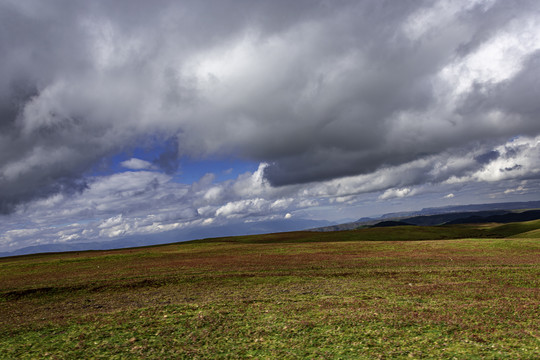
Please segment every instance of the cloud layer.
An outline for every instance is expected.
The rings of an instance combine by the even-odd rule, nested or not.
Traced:
[[[155,138],[175,138],[178,142],[178,156],[202,156],[219,153],[267,162],[265,177],[274,185],[302,183],[372,172],[385,166],[405,164],[425,155],[433,155],[459,148],[503,141],[515,135],[537,135],[540,130],[538,115],[540,26],[537,1],[470,1],[456,2],[380,1],[294,2],[212,1],[203,5],[196,1],[120,2],[96,1],[5,1],[0,4],[3,35],[0,41],[0,111],[1,115],[0,168],[1,209],[6,212],[15,204],[56,191],[81,187],[77,180],[102,157],[147,140],[149,133]]]
[[[346,203],[359,194],[378,192],[379,200],[409,197],[423,192],[416,187],[435,185],[451,186],[479,181],[532,181],[537,178],[535,154],[538,150],[540,81],[540,4],[536,1],[477,0],[473,1],[253,1],[242,0],[188,1],[143,1],[1,0],[0,5],[0,135],[0,213],[9,214],[58,199],[77,198],[62,211],[93,211],[108,204],[106,199],[94,209],[86,203],[103,188],[123,177],[144,182],[135,187],[136,198],[159,193],[164,184],[180,192],[144,201],[177,200],[170,218],[210,220],[244,213],[271,214],[276,208],[293,211],[303,203],[320,203],[321,198],[332,197],[334,203]],[[178,170],[179,158],[234,157],[266,164],[256,172],[235,182],[217,185],[177,184],[170,177]],[[165,142],[170,145],[153,163],[135,157],[120,164],[133,171],[101,179],[91,174],[103,158],[143,146],[151,147]],[[97,227],[118,234],[129,231],[125,214]],[[116,205],[123,199],[121,190],[108,197]],[[263,187],[238,185],[254,180]]]

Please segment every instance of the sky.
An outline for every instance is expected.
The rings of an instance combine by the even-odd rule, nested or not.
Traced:
[[[155,0],[0,0],[0,247],[0,251],[10,251],[31,245],[105,241],[131,236],[238,223],[302,219],[342,222],[390,212],[460,204],[540,200],[540,2],[533,0],[393,1],[375,0],[270,0]]]

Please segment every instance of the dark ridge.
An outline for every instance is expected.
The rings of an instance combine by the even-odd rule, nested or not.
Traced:
[[[383,221],[381,222],[380,222],[369,227],[372,227],[370,228],[385,227],[406,226],[410,226],[414,225],[406,222],[398,221]]]
[[[474,215],[476,216],[471,216],[463,218],[453,220],[446,223],[444,224],[447,225],[470,224],[474,224],[485,223],[490,222],[487,217],[483,217],[479,216]]]
[[[465,218],[475,217],[484,218],[489,216],[504,215],[509,213],[509,211],[499,210],[486,210],[488,211],[468,212],[458,212],[442,214],[432,215],[425,215],[412,217],[404,219],[409,223],[414,225],[425,226],[433,226],[445,224],[449,224],[454,221],[458,221]]]
[[[456,220],[477,216],[482,218],[495,215],[502,215],[528,209],[540,209],[540,201],[529,201],[527,202],[495,203],[485,204],[476,204],[452,206],[433,208],[425,208],[419,211],[390,213],[374,218],[362,218],[357,221],[310,229],[311,231],[322,232],[328,232],[350,230],[361,228],[369,227],[383,221],[404,221],[413,225],[424,226],[434,226],[448,224]],[[472,218],[470,223],[480,221]],[[463,224],[467,222],[459,222]]]
[[[456,219],[446,223],[446,224],[450,225],[459,224],[466,224],[489,223],[503,223],[522,222],[527,221],[536,220],[540,219],[540,210],[528,210],[530,211],[518,212],[513,212],[505,214],[497,215],[485,216],[485,217],[476,215],[464,218]]]
[[[425,208],[421,210],[419,215],[427,215],[439,213],[462,212],[473,212],[491,210],[503,210],[508,211],[512,210],[529,209],[535,209],[540,208],[540,201],[529,201],[525,202],[517,202],[497,203],[479,204],[461,205],[444,207],[434,208]]]

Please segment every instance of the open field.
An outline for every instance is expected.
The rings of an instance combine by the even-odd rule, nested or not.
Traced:
[[[516,224],[475,226],[378,228],[329,233],[302,232],[217,239],[125,250],[34,255],[0,259],[0,358],[107,358],[173,358],[200,359],[223,358],[382,358],[533,359],[540,357],[540,221]]]

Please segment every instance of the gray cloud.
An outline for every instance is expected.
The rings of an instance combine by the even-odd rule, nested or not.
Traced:
[[[482,164],[486,164],[500,157],[500,153],[499,152],[495,150],[491,150],[491,151],[481,154],[475,157],[475,159],[478,163]]]
[[[178,142],[175,140],[167,142],[166,148],[153,162],[167,174],[171,174],[175,173],[178,169],[180,164],[179,165],[178,152]]]
[[[0,38],[0,200],[0,212],[11,213],[17,205],[56,193],[85,190],[84,178],[102,157],[139,146],[142,141],[173,139],[176,145],[154,160],[166,173],[174,173],[182,156],[201,157],[218,154],[269,163],[262,173],[270,184],[283,187],[360,175],[371,178],[401,167],[399,178],[377,180],[378,186],[364,189],[377,191],[470,176],[482,165],[495,161],[487,153],[517,135],[533,137],[540,133],[538,98],[539,5],[534,1],[423,2],[419,1],[249,1],[85,1],[4,1],[0,3]],[[475,154],[479,163],[454,166],[452,154]],[[241,201],[216,190],[211,197],[222,201]]]

